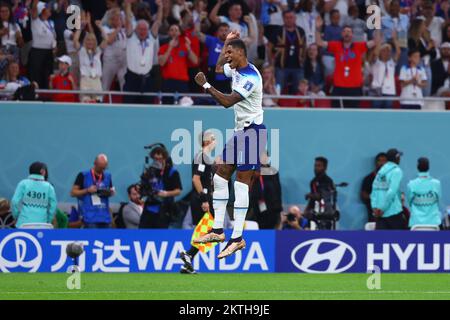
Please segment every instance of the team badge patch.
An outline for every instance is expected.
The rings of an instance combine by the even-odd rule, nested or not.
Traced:
[[[247,81],[243,87],[246,91],[250,91],[253,86],[253,83],[249,81]]]

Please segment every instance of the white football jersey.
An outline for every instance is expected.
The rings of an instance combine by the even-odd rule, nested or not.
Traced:
[[[261,74],[253,64],[249,63],[247,67],[239,69],[231,69],[228,63],[224,65],[224,75],[232,79],[232,90],[240,94],[244,99],[234,105],[235,117],[235,130],[240,130],[248,126],[254,122],[256,124],[263,124],[263,112],[262,105],[263,87]]]

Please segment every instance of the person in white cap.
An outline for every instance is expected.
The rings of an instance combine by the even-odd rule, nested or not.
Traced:
[[[445,87],[450,90],[450,42],[443,42],[440,47],[440,52],[441,58],[431,62],[431,69],[432,79],[431,94],[434,95],[438,92],[440,88]]]
[[[52,73],[53,69],[53,50],[56,49],[56,35],[54,23],[49,19],[52,13],[50,8],[43,2],[37,0],[33,0],[32,4],[31,13],[32,23],[31,21],[32,41],[32,46],[29,57],[28,67],[30,80],[37,82],[40,88],[45,89],[49,88],[49,77]]]
[[[57,58],[58,62],[58,69],[50,78],[50,89],[63,90],[76,90],[76,85],[72,75],[70,73],[70,66],[72,65],[72,61],[70,57],[66,55]],[[59,93],[52,96],[52,100],[58,102],[76,102],[75,94],[65,93]]]

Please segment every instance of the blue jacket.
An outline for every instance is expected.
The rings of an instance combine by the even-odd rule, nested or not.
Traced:
[[[441,185],[440,181],[431,177],[428,172],[421,172],[416,179],[411,180],[408,184],[407,189],[407,200],[411,214],[409,224],[410,228],[416,225],[441,225],[441,213],[439,209],[439,203],[441,196]]]
[[[25,223],[52,223],[54,217],[56,212],[57,201],[55,191],[52,185],[44,179],[43,175],[34,175],[34,174],[19,182],[17,186],[11,202],[12,206],[12,212],[13,216],[16,220],[16,227],[20,227]]]
[[[111,215],[109,209],[109,197],[99,197],[100,203],[94,203],[93,200],[96,195],[87,194],[83,196],[78,198],[78,209],[83,219],[83,222],[91,224],[98,223],[111,223]],[[95,182],[93,178],[90,170],[83,172],[84,180],[84,184],[83,188],[86,189],[93,185],[97,185],[97,189],[109,189],[111,184],[111,174],[107,172],[103,172],[103,178],[101,182]]]
[[[395,162],[387,162],[378,172],[372,185],[371,202],[372,209],[378,208],[384,212],[383,217],[386,218],[402,212],[402,208],[400,186],[403,177],[403,173],[400,167]]]

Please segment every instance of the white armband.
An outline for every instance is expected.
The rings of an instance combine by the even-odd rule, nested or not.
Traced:
[[[211,88],[211,86],[207,81],[204,85],[203,83],[203,87],[205,90]]]

